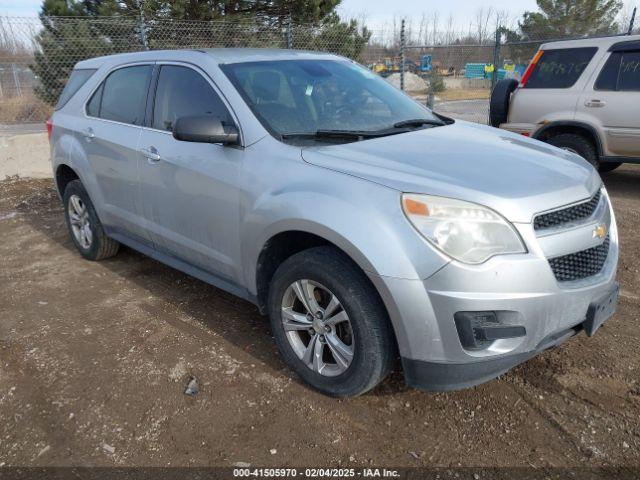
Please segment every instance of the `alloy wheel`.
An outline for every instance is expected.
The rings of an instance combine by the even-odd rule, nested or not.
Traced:
[[[299,359],[311,370],[324,376],[338,376],[349,368],[353,359],[355,344],[351,324],[348,316],[337,297],[325,286],[312,280],[302,279],[291,284],[284,293],[281,310],[281,320],[288,342]]]
[[[69,219],[73,235],[79,245],[85,250],[90,248],[93,240],[93,235],[87,206],[79,196],[74,194],[69,197],[68,210]]]

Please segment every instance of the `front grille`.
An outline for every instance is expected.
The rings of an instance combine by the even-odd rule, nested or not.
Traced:
[[[601,271],[607,258],[610,244],[610,239],[608,235],[601,245],[578,252],[554,258],[548,260],[556,279],[560,282],[580,280],[597,274]]]
[[[534,220],[534,229],[539,230],[577,221],[591,216],[598,206],[601,196],[600,189],[591,199],[583,203],[559,210],[539,215]]]

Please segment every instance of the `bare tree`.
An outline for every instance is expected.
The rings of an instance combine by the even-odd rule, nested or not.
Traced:
[[[440,12],[436,11],[432,14],[431,22],[432,28],[432,36],[431,43],[434,45],[439,44],[438,40],[439,21],[440,23],[439,17],[439,13]]]
[[[490,37],[490,29],[491,21],[494,15],[494,11],[493,7],[481,7],[476,10],[475,17],[475,36],[479,44],[483,44],[487,42]]]

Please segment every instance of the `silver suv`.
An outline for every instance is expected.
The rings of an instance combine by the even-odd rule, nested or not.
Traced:
[[[581,155],[602,172],[611,171],[625,162],[640,163],[640,40],[640,35],[555,42],[542,45],[519,82],[515,80],[503,80],[496,85],[491,97],[491,125],[538,139]]]
[[[273,336],[286,363],[314,388],[333,396],[351,396],[368,391],[384,378],[400,355],[407,384],[431,390],[459,389],[492,379],[517,364],[583,330],[590,336],[615,311],[618,238],[611,204],[597,171],[577,155],[512,133],[438,116],[356,63],[334,55],[299,51],[218,49],[196,51],[154,51],[97,58],[78,63],[49,124],[53,168],[71,237],[82,257],[98,261],[116,254],[121,243],[251,302],[270,317]]]

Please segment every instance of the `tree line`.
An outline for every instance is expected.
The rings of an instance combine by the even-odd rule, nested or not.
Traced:
[[[261,47],[285,47],[291,43],[293,47],[329,51],[360,60],[365,50],[391,51],[399,45],[399,23],[394,18],[392,44],[376,45],[376,39],[370,42],[372,32],[355,20],[342,20],[335,11],[342,0],[44,0],[39,14],[43,27],[35,39],[38,45],[32,69],[41,83],[36,93],[49,104],[55,103],[75,62],[86,58],[148,48]],[[618,33],[622,28],[619,22],[623,6],[620,0],[537,0],[537,11],[526,11],[518,21],[510,21],[508,13],[486,8],[479,9],[473,23],[466,34],[453,33],[454,17],[449,17],[444,34],[438,34],[439,17],[422,15],[417,30],[412,31],[413,22],[408,22],[407,38],[409,43],[425,42],[458,46],[477,44],[492,45],[497,29],[502,41],[512,45],[507,52],[516,62],[526,62],[537,48],[538,40]]]

